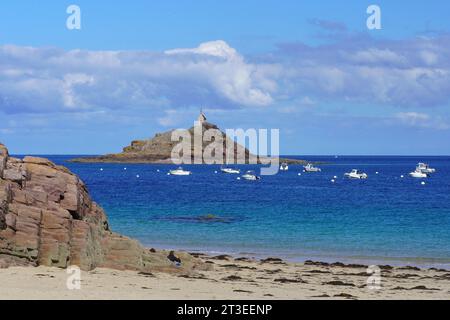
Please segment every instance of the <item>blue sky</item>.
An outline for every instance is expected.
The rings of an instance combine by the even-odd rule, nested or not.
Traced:
[[[223,128],[280,128],[282,154],[450,154],[450,9],[448,1],[213,1],[131,1],[41,1],[37,4],[30,1],[17,1],[0,4],[0,139],[14,153],[57,154],[86,154],[118,152],[133,139],[151,137],[155,132],[190,126],[200,107],[205,109],[210,120]],[[366,9],[371,4],[379,4],[382,14],[382,30],[368,30]],[[71,3],[81,7],[81,30],[66,29],[67,8]]]

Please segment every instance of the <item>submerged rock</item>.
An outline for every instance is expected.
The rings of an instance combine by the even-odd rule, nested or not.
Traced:
[[[175,268],[167,257],[168,253],[163,251],[155,252],[146,249],[134,240],[115,233],[111,231],[104,211],[91,199],[84,183],[66,168],[55,164],[47,159],[32,157],[26,157],[22,160],[10,157],[6,147],[0,143],[0,265],[4,267],[15,265],[41,265],[65,268],[74,264],[85,270],[91,270],[97,267],[103,267],[123,270],[185,272],[205,265],[199,260],[185,253],[176,253],[183,261],[182,268]]]
[[[231,223],[236,221],[239,219],[228,217],[222,217],[211,214],[206,214],[208,215],[192,216],[172,216],[154,217],[153,219],[159,220],[163,220],[179,222],[203,223]]]

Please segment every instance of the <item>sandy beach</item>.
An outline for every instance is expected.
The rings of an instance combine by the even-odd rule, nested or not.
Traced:
[[[420,269],[413,267],[381,267],[380,289],[370,289],[367,283],[368,277],[367,268],[361,265],[345,265],[340,263],[330,264],[309,261],[301,264],[287,263],[274,258],[265,261],[225,256],[210,257],[205,255],[200,255],[201,259],[211,266],[210,270],[188,274],[142,273],[131,271],[120,271],[108,269],[97,269],[81,273],[81,290],[68,290],[66,284],[68,275],[66,270],[41,266],[37,267],[12,267],[0,270],[0,299],[165,299],[347,299],[450,299],[450,271],[439,269]]]

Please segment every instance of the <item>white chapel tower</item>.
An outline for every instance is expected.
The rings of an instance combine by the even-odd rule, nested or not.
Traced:
[[[198,122],[203,123],[207,121],[205,120],[207,120],[205,115],[201,109],[200,114],[197,120]]]

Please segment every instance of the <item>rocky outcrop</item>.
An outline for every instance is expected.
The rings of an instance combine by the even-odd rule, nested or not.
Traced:
[[[174,265],[167,257],[168,253],[163,251],[146,250],[136,241],[112,232],[109,227],[107,218],[103,210],[90,198],[85,184],[65,167],[58,166],[46,159],[34,157],[26,157],[22,160],[10,157],[5,146],[0,143],[0,266],[19,265],[44,265],[64,268],[70,265],[76,265],[85,270],[89,270],[100,267],[129,270],[151,271],[188,272],[203,266],[198,260],[187,254],[177,253],[182,259],[181,267]]]
[[[72,159],[71,162],[94,163],[165,163],[169,164],[172,163],[171,157],[171,153],[174,148],[179,142],[177,141],[172,141],[172,133],[176,130],[172,130],[162,133],[157,133],[153,138],[146,140],[133,140],[129,146],[125,147],[121,153],[104,155],[95,157],[87,157]],[[234,157],[234,163],[261,163],[264,158],[259,158],[255,155],[251,154],[247,148],[237,143],[229,137],[214,124],[204,121],[196,124],[201,128],[202,132],[211,129],[219,131],[222,137],[223,145],[223,154],[221,155],[222,163],[226,163],[227,156],[227,148],[231,146]],[[194,131],[195,127],[191,127],[188,131],[191,137],[191,147],[192,163],[194,163],[195,150],[194,149]],[[280,159],[280,162],[285,162],[291,164],[306,164],[304,160],[288,159]],[[200,157],[201,160],[205,150],[211,142],[203,142]],[[203,162],[208,163],[205,158],[203,156]]]

